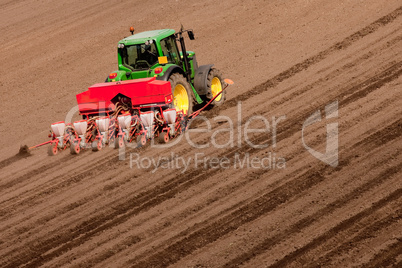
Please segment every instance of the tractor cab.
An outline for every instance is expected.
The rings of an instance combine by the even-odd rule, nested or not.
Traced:
[[[139,33],[125,38],[118,43],[118,64],[119,68],[114,78],[109,77],[108,81],[116,81],[152,77],[159,77],[163,75],[163,71],[172,65],[182,66],[182,61],[178,47],[176,42],[175,31],[170,29],[164,29]]]
[[[194,40],[194,34],[192,30],[184,30],[183,28],[177,32],[172,29],[168,29],[148,31],[134,34],[134,28],[130,27],[130,31],[132,35],[123,39],[118,42],[118,70],[110,74],[107,78],[105,82],[112,82],[136,79],[155,77],[156,80],[169,81],[171,85],[176,109],[188,113],[192,111],[193,104],[199,104],[210,100],[220,92],[221,92],[224,85],[220,72],[216,69],[212,68],[213,64],[199,66],[194,52],[186,50],[183,33],[187,33],[190,40]],[[224,100],[224,92],[222,96],[217,98],[211,105],[220,105]]]
[[[158,52],[154,43],[152,39],[144,44],[136,44],[122,47],[119,51],[122,61],[122,65],[127,68],[131,69],[133,71],[137,71],[146,69],[147,70],[154,66],[154,65],[158,63]]]

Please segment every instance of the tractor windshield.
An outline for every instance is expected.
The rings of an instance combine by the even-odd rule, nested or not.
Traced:
[[[136,70],[141,70],[148,69],[156,63],[158,62],[158,53],[154,42],[150,41],[145,44],[138,44],[124,47],[119,49],[119,52],[121,56],[123,65],[131,69]]]

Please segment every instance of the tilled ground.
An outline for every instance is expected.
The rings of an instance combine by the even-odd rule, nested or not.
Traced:
[[[1,31],[15,39],[15,43],[2,37],[2,69],[12,75],[6,64],[16,69],[26,59],[31,71],[19,79],[1,80],[5,101],[1,130],[4,144],[0,164],[0,266],[5,267],[34,266],[59,267],[63,265],[110,267],[210,267],[361,266],[366,267],[401,266],[402,262],[402,175],[402,77],[402,9],[395,0],[385,4],[368,1],[359,4],[342,1],[334,5],[333,1],[269,3],[259,0],[245,4],[226,1],[184,5],[176,2],[156,10],[138,2],[135,9],[144,10],[144,14],[112,24],[118,12],[134,11],[133,6],[121,11],[121,4],[105,2],[92,6],[83,4],[27,6],[17,1],[1,4],[1,11],[9,20]],[[173,11],[168,7],[181,8],[187,15],[167,16],[160,21],[167,27],[176,28],[177,19],[199,31],[194,47],[199,60],[215,62],[237,84],[228,90],[228,99],[224,105],[203,114],[211,124],[211,131],[190,133],[170,148],[147,147],[139,149],[127,148],[124,161],[119,161],[117,151],[108,148],[96,153],[85,151],[76,157],[65,152],[53,158],[47,157],[45,149],[38,149],[31,157],[14,156],[19,147],[6,145],[19,140],[35,143],[47,134],[39,129],[63,118],[74,103],[73,96],[97,79],[104,78],[98,70],[110,71],[114,63],[110,55],[119,36],[115,30],[134,22],[145,29],[150,26],[146,16],[160,16]],[[335,168],[312,156],[301,142],[320,152],[326,151],[326,125],[338,123],[339,143],[339,163]],[[323,121],[307,126],[302,134],[303,123],[319,109]],[[263,128],[261,117],[269,121],[269,131],[244,134],[245,127]],[[337,116],[326,119],[325,107],[335,102],[339,107]],[[20,106],[21,117],[12,118],[12,100],[17,98],[24,105]],[[229,164],[217,169],[213,159],[227,159]],[[149,162],[160,157],[171,160],[154,166]],[[39,133],[24,138],[26,125]],[[6,135],[5,124],[19,131],[14,135]],[[113,44],[109,47],[90,42],[91,38]],[[40,50],[47,40],[49,53],[41,55]],[[207,129],[205,122],[197,121],[196,129]],[[14,31],[16,26],[25,26],[21,35]],[[206,148],[194,148],[188,140],[201,145]],[[87,25],[103,26],[100,32]],[[249,143],[268,146],[258,149]],[[75,32],[82,35],[80,45]],[[63,75],[56,73],[64,65]],[[233,137],[229,135],[228,128],[233,128]],[[185,168],[182,159],[190,161]],[[223,146],[213,146],[214,141]],[[69,91],[68,86],[78,87]]]

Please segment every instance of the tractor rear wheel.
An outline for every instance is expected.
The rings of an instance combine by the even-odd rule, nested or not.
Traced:
[[[169,81],[171,84],[174,105],[177,111],[183,111],[184,114],[191,114],[193,111],[193,95],[192,91],[191,86],[183,76],[178,73],[177,73],[170,75]]]
[[[223,89],[225,85],[221,72],[217,69],[216,68],[212,68],[209,72],[207,79],[207,83],[208,91],[206,98],[206,101],[210,101],[212,99],[216,96],[215,100],[210,104],[213,106],[219,106],[223,104],[226,98],[225,92]],[[217,95],[221,92],[222,92],[218,97]]]

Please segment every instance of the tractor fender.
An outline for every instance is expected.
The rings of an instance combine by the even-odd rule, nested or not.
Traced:
[[[202,65],[198,67],[195,71],[194,82],[194,87],[199,95],[206,95],[208,91],[207,80],[208,75],[213,65],[214,64],[209,64],[211,65]]]
[[[184,74],[184,72],[182,68],[180,66],[176,65],[172,65],[165,70],[163,75],[158,77],[156,77],[156,80],[168,81],[169,78],[171,74],[176,73]]]
[[[108,75],[105,81],[105,82],[109,82],[120,81],[127,80],[126,71],[125,71],[117,70],[119,71],[115,71]],[[116,78],[110,79],[110,75],[112,74],[116,74],[115,77]]]

